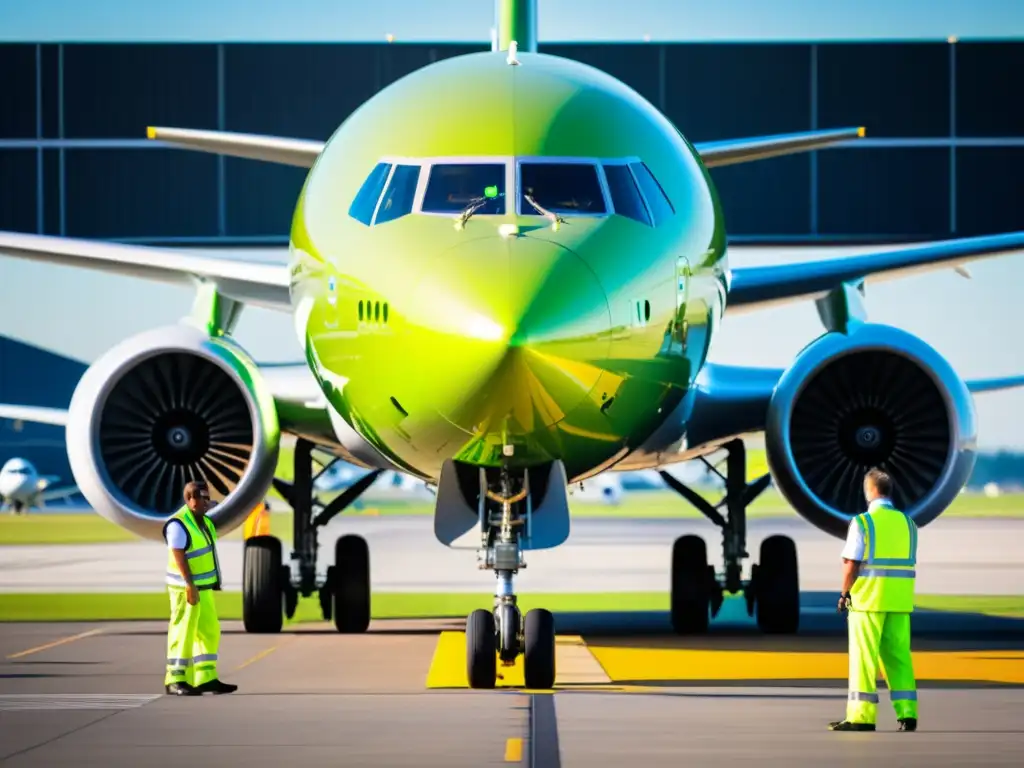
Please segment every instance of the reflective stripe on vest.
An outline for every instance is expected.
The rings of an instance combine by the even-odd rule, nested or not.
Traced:
[[[219,587],[220,579],[219,565],[216,549],[217,536],[215,528],[207,516],[203,518],[207,535],[206,537],[192,513],[186,505],[168,519],[166,526],[176,519],[184,525],[187,537],[185,554],[193,582],[198,589],[213,589]],[[172,551],[168,548],[168,562],[166,576],[166,583],[171,586],[186,587],[186,582],[179,570]]]
[[[917,526],[909,516],[887,505],[874,505],[871,509],[855,518],[865,538],[865,556],[852,590],[852,610],[886,612],[913,612],[918,534]]]

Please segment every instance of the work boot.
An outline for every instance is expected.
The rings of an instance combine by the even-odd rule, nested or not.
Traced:
[[[227,694],[236,691],[238,687],[237,685],[229,684],[223,682],[218,679],[214,679],[199,686],[195,689],[200,693]]]
[[[197,696],[202,694],[186,682],[176,682],[165,686],[165,690],[168,695],[189,696]]]
[[[843,720],[829,723],[829,730],[838,731],[876,731],[876,726],[872,723],[859,723]]]
[[[916,731],[917,725],[917,718],[898,718],[899,730],[902,731],[912,732]]]

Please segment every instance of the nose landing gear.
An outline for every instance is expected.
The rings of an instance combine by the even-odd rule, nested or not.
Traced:
[[[499,677],[498,662],[505,668],[514,665],[518,656],[522,654],[525,687],[529,689],[553,689],[556,674],[555,655],[555,629],[553,615],[547,610],[535,609],[528,612],[524,620],[514,592],[513,579],[518,570],[526,567],[519,540],[524,528],[529,529],[531,513],[528,478],[524,476],[522,489],[515,493],[511,492],[512,480],[507,473],[502,473],[500,493],[481,489],[480,512],[483,529],[478,559],[480,568],[494,570],[497,581],[492,612],[481,609],[473,611],[467,619],[466,628],[467,679],[471,688],[494,688]]]

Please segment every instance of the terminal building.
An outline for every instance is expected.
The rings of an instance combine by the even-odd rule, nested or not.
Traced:
[[[1024,71],[1024,42],[919,42],[915,43],[541,44],[540,51],[577,59],[617,76],[658,107],[693,141],[864,125],[868,137],[843,147],[712,170],[722,200],[728,231],[736,242],[868,242],[944,238],[1024,229],[1021,181],[1024,176],[1024,105],[1018,96],[1017,73]],[[147,124],[264,133],[323,140],[372,94],[413,70],[443,58],[486,49],[489,45],[392,44],[0,44],[0,178],[0,229],[159,244],[284,244],[305,170],[158,147],[144,138]]]
[[[761,243],[869,243],[939,239],[1024,229],[1024,102],[1019,97],[1018,73],[1024,72],[1024,42],[963,42],[952,39],[938,42],[788,43],[541,43],[540,51],[577,59],[619,77],[665,113],[693,141],[864,125],[868,137],[835,149],[713,169],[731,241]],[[146,125],[156,125],[262,133],[323,140],[371,95],[411,71],[444,58],[488,49],[489,45],[380,43],[60,44],[25,42],[0,47],[0,229],[160,245],[284,245],[305,170],[161,147],[145,138]],[[66,457],[53,428],[0,422],[0,461],[24,447],[51,472],[67,471]],[[65,406],[78,375],[76,365],[52,356],[35,360],[32,404]],[[11,341],[0,344],[0,399],[18,401],[21,360],[37,353]]]

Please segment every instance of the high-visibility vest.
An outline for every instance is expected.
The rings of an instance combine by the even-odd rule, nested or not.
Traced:
[[[169,518],[163,527],[165,538],[168,525],[173,521],[178,521],[184,525],[187,540],[185,554],[193,582],[199,590],[220,588],[220,571],[216,548],[217,535],[215,527],[209,517],[203,516],[204,527],[200,527],[188,506],[184,506]],[[186,582],[177,565],[172,551],[168,547],[168,559],[166,582],[169,586],[186,587]]]
[[[859,573],[851,591],[851,611],[913,613],[915,586],[918,530],[914,521],[907,515],[891,506],[878,505],[855,518],[864,537],[865,552]]]

